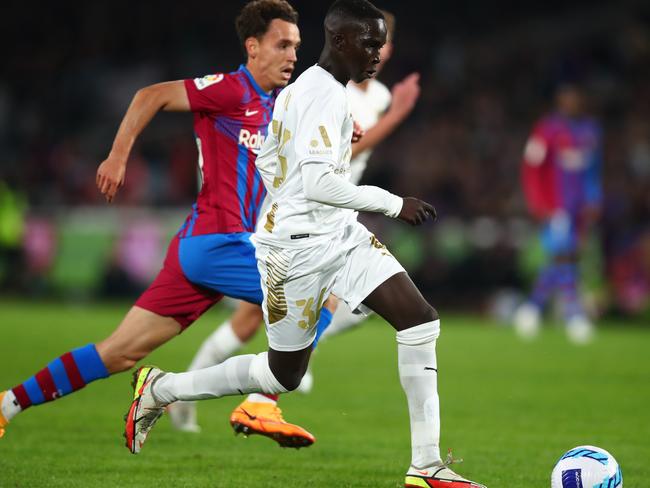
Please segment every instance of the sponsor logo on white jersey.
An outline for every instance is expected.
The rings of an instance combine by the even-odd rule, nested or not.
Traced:
[[[252,132],[246,129],[240,129],[238,144],[242,145],[248,149],[252,150],[256,154],[258,153],[262,146],[265,140],[266,136],[260,132],[262,131]]]

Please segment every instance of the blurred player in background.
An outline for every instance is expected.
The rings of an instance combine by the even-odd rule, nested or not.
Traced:
[[[548,258],[546,265],[540,270],[529,300],[518,308],[514,316],[515,327],[520,336],[527,338],[535,337],[539,330],[541,313],[551,297],[556,294],[562,301],[567,335],[572,342],[580,344],[589,342],[593,335],[593,326],[586,314],[579,293],[578,259],[581,245],[599,215],[602,197],[601,178],[602,157],[601,152],[601,129],[595,120],[585,114],[585,103],[583,91],[575,84],[564,84],[557,91],[555,112],[541,119],[535,126],[526,146],[523,162],[522,180],[525,196],[531,213],[542,224],[541,241]]]
[[[216,366],[178,374],[166,373],[154,367],[141,367],[135,375],[134,395],[125,428],[131,451],[137,454],[166,406],[174,401],[216,398],[246,392],[281,393],[297,388],[308,366],[322,302],[331,292],[347,302],[352,310],[364,307],[375,311],[396,329],[399,378],[408,401],[412,451],[404,485],[408,487],[452,488],[485,488],[454,473],[440,457],[439,439],[440,431],[436,346],[441,327],[437,312],[428,304],[397,260],[357,219],[357,211],[379,212],[417,226],[436,216],[432,206],[416,198],[402,198],[375,186],[357,186],[350,183],[353,123],[345,87],[351,78],[358,83],[375,75],[381,48],[386,42],[386,27],[383,14],[366,0],[336,0],[325,17],[325,43],[318,63],[305,71],[277,97],[270,133],[256,162],[272,201],[253,238],[264,292],[263,310],[269,344],[268,352],[235,356]]]
[[[373,78],[357,83],[351,81],[346,85],[352,116],[364,131],[364,137],[352,145],[351,175],[350,182],[359,184],[374,147],[394,131],[411,112],[420,93],[419,74],[413,73],[395,85],[392,92],[382,83]],[[220,363],[241,349],[245,343],[253,337],[263,320],[261,308],[242,302],[233,316],[225,322],[209,337],[204,341],[190,365],[189,370],[197,370]],[[314,347],[325,329],[327,337],[342,332],[365,320],[365,315],[352,313],[345,302],[338,304],[329,328],[325,327],[330,321],[321,319]],[[173,425],[181,431],[200,431],[197,423],[196,404],[192,402],[178,402],[170,406],[169,411]],[[254,395],[236,409],[231,416],[231,423],[241,425],[242,421],[246,423],[247,431],[252,433],[265,428],[264,422],[250,422],[250,416],[256,414],[260,406],[255,404],[266,399]],[[392,55],[395,30],[395,16],[387,11],[382,11],[386,20],[387,32],[387,41],[380,51],[380,62],[377,66],[378,74]],[[309,370],[304,377],[299,391],[307,392],[311,389],[312,375]],[[336,297],[331,297],[326,304],[330,310],[337,306]],[[326,308],[321,315],[326,315],[331,312]]]
[[[53,361],[26,381],[9,390],[0,392],[0,436],[10,420],[28,407],[57,399],[80,389],[91,382],[129,369],[155,349],[180,333],[226,295],[258,304],[262,303],[262,292],[253,246],[249,239],[254,230],[266,192],[254,161],[264,139],[279,89],[287,85],[292,75],[300,42],[297,12],[284,0],[259,0],[246,4],[236,21],[237,31],[248,61],[235,72],[157,84],[139,90],[125,114],[108,157],[98,168],[96,184],[109,203],[123,184],[130,152],[137,137],[159,111],[193,112],[202,180],[202,187],[191,213],[171,242],[162,269],[151,285],[136,302],[117,329],[106,340],[70,351]],[[312,435],[300,427],[284,422],[278,409],[266,410],[277,441],[284,445],[310,445],[314,440]]]

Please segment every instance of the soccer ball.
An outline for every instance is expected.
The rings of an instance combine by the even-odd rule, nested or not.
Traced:
[[[570,450],[563,455],[554,467],[551,477],[551,488],[623,488],[622,472],[617,462],[611,454],[603,449],[592,446],[580,446]]]

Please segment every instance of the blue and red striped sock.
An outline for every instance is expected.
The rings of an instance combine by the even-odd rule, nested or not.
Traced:
[[[93,343],[66,353],[49,363],[46,368],[42,369],[23,383],[11,389],[22,410],[31,406],[51,401],[83,388],[87,384],[98,379],[107,378],[109,374],[96,349]]]

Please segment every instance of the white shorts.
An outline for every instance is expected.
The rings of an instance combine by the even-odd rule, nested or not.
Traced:
[[[405,270],[387,249],[361,224],[355,221],[331,239],[310,247],[300,248],[282,248],[256,242],[256,254],[264,298],[262,305],[270,348],[280,351],[295,351],[305,349],[313,342],[322,305],[331,292],[343,300],[355,311],[367,296],[390,277]]]

